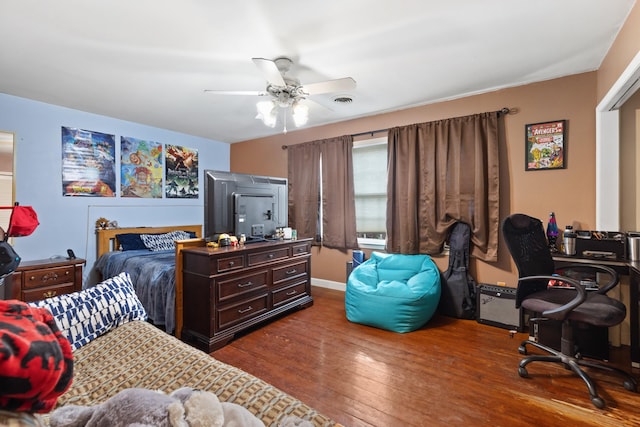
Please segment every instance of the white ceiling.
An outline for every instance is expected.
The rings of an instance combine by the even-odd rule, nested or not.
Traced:
[[[280,133],[283,129],[281,122],[272,130],[255,119],[258,96],[205,95],[203,89],[262,91],[266,86],[265,79],[250,58],[290,56],[295,62],[290,73],[304,84],[350,76],[356,80],[357,88],[349,92],[314,96],[307,127],[316,126],[598,69],[635,0],[378,0],[305,1],[295,0],[55,0],[0,0],[0,92],[230,143]],[[336,95],[350,95],[354,101],[346,106],[332,102]]]

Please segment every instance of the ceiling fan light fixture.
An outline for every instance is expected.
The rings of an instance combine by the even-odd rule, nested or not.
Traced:
[[[302,126],[306,124],[308,120],[308,106],[303,104],[295,103],[293,107],[292,115],[294,120],[295,126],[298,127]]]
[[[277,111],[276,107],[272,101],[261,101],[256,104],[257,112],[256,119],[260,119],[265,125],[272,128],[275,127],[277,119]]]

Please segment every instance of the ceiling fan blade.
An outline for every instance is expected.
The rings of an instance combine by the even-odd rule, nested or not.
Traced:
[[[261,71],[266,78],[267,82],[272,85],[282,87],[286,87],[286,82],[285,82],[281,73],[276,64],[273,60],[262,58],[251,58],[255,64]]]
[[[326,93],[335,92],[346,91],[355,89],[356,83],[354,79],[350,77],[346,77],[348,78],[344,78],[303,85],[302,90],[305,94],[310,95],[314,95]]]
[[[270,94],[265,91],[237,91],[219,90],[205,89],[203,92],[218,95],[232,95],[255,96],[266,96]]]

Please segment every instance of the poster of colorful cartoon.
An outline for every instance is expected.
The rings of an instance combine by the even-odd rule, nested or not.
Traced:
[[[189,149],[184,147],[172,145],[165,145],[165,175],[166,179],[165,186],[165,196],[168,198],[198,198],[198,153],[196,149]]]
[[[526,142],[525,161],[527,171],[532,170],[559,169],[565,168],[566,156],[566,120],[559,120],[559,121],[531,124],[525,125]]]
[[[162,198],[162,143],[121,136],[121,197],[144,198]]]
[[[63,196],[115,197],[116,187],[115,154],[115,135],[74,128],[62,127],[62,188]]]

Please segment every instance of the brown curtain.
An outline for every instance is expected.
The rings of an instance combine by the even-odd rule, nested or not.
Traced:
[[[287,148],[288,160],[288,221],[290,226],[297,230],[298,238],[310,238],[319,239],[318,214],[319,206],[319,181],[320,151],[317,142],[311,142],[302,144],[292,145]]]
[[[499,214],[498,114],[493,112],[393,128],[388,131],[388,156],[387,251],[397,253],[420,253],[435,254],[440,252],[452,225],[459,220],[469,224],[472,232],[472,256],[487,261],[497,261]]]
[[[313,237],[324,246],[341,249],[352,249],[357,247],[352,155],[353,138],[350,135],[309,142],[288,147],[289,213],[289,224],[298,231],[298,237]],[[320,233],[318,219],[320,203],[322,207],[322,237]],[[320,176],[322,176],[322,196],[320,199]]]

